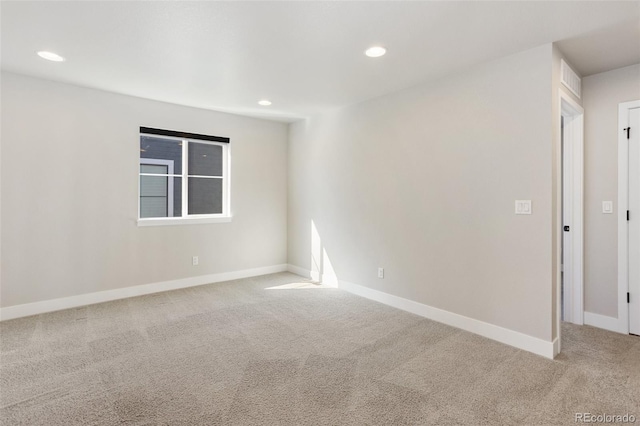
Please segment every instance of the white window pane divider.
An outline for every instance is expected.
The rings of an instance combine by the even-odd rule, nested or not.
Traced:
[[[222,210],[223,214],[230,216],[231,215],[230,208],[230,168],[230,148],[228,143],[222,146],[223,151],[222,155],[223,161],[223,166],[222,175],[227,178],[222,183]]]
[[[188,189],[188,179],[182,179],[182,215],[183,217],[189,215],[188,208],[188,196],[189,198]],[[188,144],[188,140],[182,139],[182,168],[183,174],[188,176]]]

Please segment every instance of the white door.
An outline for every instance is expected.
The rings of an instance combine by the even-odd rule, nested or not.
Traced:
[[[562,288],[562,321],[573,322],[573,281],[572,266],[573,262],[572,239],[572,235],[571,230],[572,226],[573,208],[572,186],[573,169],[572,171],[573,159],[572,141],[566,134],[567,126],[564,126],[571,118],[563,115],[562,120],[562,197],[562,226],[563,230],[561,254],[562,264],[561,272],[562,276],[561,284]]]
[[[629,155],[628,208],[629,212],[628,231],[628,240],[629,248],[628,252],[629,286],[629,332],[633,334],[640,335],[640,108],[629,109],[628,151]]]
[[[584,320],[583,303],[583,159],[583,122],[584,112],[581,106],[561,94],[561,130],[562,152],[562,220],[561,227],[562,237],[561,258],[562,262],[561,295],[561,320],[582,325]]]

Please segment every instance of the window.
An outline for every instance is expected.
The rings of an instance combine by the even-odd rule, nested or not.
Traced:
[[[141,127],[140,131],[139,206],[138,225],[150,225],[226,221],[230,220],[229,197],[229,139],[227,138]]]

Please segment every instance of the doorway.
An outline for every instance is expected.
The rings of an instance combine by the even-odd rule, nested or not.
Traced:
[[[583,298],[583,150],[583,124],[584,112],[583,108],[562,92],[560,96],[561,112],[562,191],[561,198],[562,217],[560,300],[560,320],[582,325],[584,321]]]
[[[618,182],[618,201],[619,205],[618,228],[618,316],[620,332],[640,335],[640,100],[622,103],[619,106]]]

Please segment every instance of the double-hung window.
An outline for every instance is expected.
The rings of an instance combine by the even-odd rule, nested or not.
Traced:
[[[138,225],[158,225],[169,224],[214,222],[230,220],[229,191],[229,142],[228,138],[144,127],[140,127],[139,206]]]

